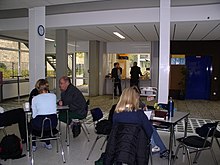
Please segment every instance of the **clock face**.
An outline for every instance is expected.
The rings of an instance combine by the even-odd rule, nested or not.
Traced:
[[[39,25],[38,28],[38,33],[41,37],[42,36],[45,34],[45,30],[43,25]]]

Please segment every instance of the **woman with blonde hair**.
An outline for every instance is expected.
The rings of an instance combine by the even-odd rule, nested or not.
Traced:
[[[115,112],[113,116],[113,124],[122,122],[123,123],[132,123],[141,125],[144,129],[148,137],[151,138],[153,131],[152,125],[151,124],[146,115],[145,115],[143,110],[139,108],[139,104],[140,96],[137,88],[135,87],[130,87],[125,89],[124,89],[118,103],[116,107]]]
[[[148,119],[143,110],[143,106],[141,109],[140,107],[141,103],[140,98],[140,94],[138,88],[135,86],[124,89],[117,105],[113,117],[113,125],[117,123],[129,123],[138,124],[142,126],[142,127],[145,131],[147,135],[151,140],[152,150],[152,152],[160,152],[160,157],[163,158],[168,158],[169,151],[168,151],[160,137],[156,130]]]

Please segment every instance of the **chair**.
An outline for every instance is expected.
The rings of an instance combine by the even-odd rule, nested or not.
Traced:
[[[177,140],[179,143],[178,147],[177,147],[174,159],[174,165],[180,147],[184,147],[183,148],[187,153],[188,160],[190,165],[191,165],[194,163],[196,163],[202,151],[206,150],[210,150],[211,153],[214,161],[216,165],[218,164],[218,163],[215,156],[214,152],[212,148],[213,140],[216,129],[218,122],[214,122],[216,123],[209,123],[209,125],[207,125],[207,130],[204,137],[194,135],[192,136],[185,137],[177,139]],[[196,153],[192,163],[190,155],[192,153]],[[210,141],[209,139],[210,137]]]
[[[89,143],[89,138],[87,134],[90,134],[87,127],[85,123],[85,119],[87,118],[89,108],[90,102],[89,98],[86,102],[87,106],[87,113],[86,115],[83,119],[79,119],[80,124],[81,122],[82,128],[82,129],[84,133],[85,134],[88,141]]]
[[[205,133],[207,130],[208,125],[212,124],[214,123],[207,123],[202,126],[195,129],[197,130],[195,130],[198,135],[202,137],[206,136],[205,135]],[[220,139],[220,132],[216,129],[214,136],[219,147],[220,149],[220,144],[218,140],[219,137]]]
[[[7,136],[7,133],[4,126],[2,127],[0,127],[0,130],[2,130],[5,136],[6,134]]]
[[[87,161],[88,160],[98,140],[103,137],[105,138],[103,145],[101,146],[101,150],[103,149],[104,145],[107,140],[107,138],[110,132],[108,130],[107,134],[106,132],[101,132],[96,130],[97,128],[97,124],[100,123],[101,123],[101,121],[109,121],[107,120],[100,120],[103,118],[103,114],[100,108],[95,108],[90,110],[93,120],[94,128],[95,128],[95,132],[97,135],[97,136],[91,148],[87,157]],[[102,122],[104,123],[106,122]]]
[[[66,162],[65,157],[65,156],[62,143],[60,136],[60,132],[54,127],[51,119],[53,115],[55,115],[56,119],[57,119],[56,113],[52,115],[45,115],[45,116],[42,121],[41,130],[32,130],[30,134],[30,148],[31,164],[33,165],[34,163],[34,157],[32,149],[32,142],[39,142],[47,140],[56,140],[57,148],[57,153],[59,152],[58,141],[60,142],[61,149],[61,153],[63,161],[64,164]],[[34,136],[37,139],[33,139]],[[43,116],[42,114],[41,116]]]

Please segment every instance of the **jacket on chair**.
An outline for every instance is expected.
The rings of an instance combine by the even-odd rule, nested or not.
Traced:
[[[148,163],[149,156],[150,150],[150,141],[142,127],[136,124],[121,123],[117,123],[113,128],[110,134],[107,144],[105,154],[106,152],[106,155],[104,159],[104,165],[111,165],[116,164],[125,163],[129,165],[147,165]]]

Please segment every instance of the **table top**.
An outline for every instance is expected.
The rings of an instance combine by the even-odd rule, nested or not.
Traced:
[[[69,106],[57,106],[57,110],[65,110],[69,109]],[[24,110],[24,112],[30,114],[28,113],[32,113],[32,112],[29,108],[29,110]]]
[[[69,109],[69,106],[57,106],[57,110],[65,110]]]
[[[155,117],[151,117],[151,121],[157,121],[169,124],[176,124],[177,123],[186,117],[191,113],[187,112],[180,112],[176,111],[175,113],[174,111],[174,116],[168,119],[167,117],[166,120],[165,120],[161,118],[160,119]]]

